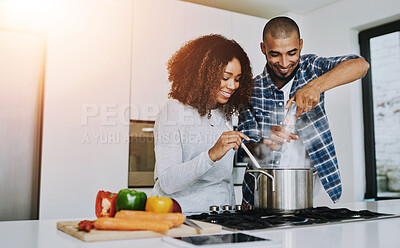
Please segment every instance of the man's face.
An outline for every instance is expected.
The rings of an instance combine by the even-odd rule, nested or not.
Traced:
[[[292,33],[289,37],[285,38],[274,39],[269,33],[264,40],[265,43],[261,43],[261,49],[264,55],[265,54],[267,59],[267,63],[271,70],[272,76],[277,78],[279,80],[287,80],[292,74],[296,68],[299,62],[301,49],[303,44],[303,40],[299,39],[296,32],[292,32]]]

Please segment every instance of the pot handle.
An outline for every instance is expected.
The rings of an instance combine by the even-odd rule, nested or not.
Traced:
[[[253,177],[254,179],[254,185],[255,189],[254,187],[255,192],[257,189],[258,191],[257,186],[258,185],[257,182],[258,176],[257,178],[254,174],[250,173],[253,171],[247,171],[246,169],[246,173],[247,173]]]
[[[275,191],[275,181],[273,176],[266,172],[262,170],[246,170],[246,173],[248,173],[254,177],[255,179],[255,185],[257,185],[257,178],[252,174],[250,174],[251,172],[256,173],[261,173],[265,175],[271,179],[272,181],[272,191]],[[255,190],[256,188],[258,186],[255,186]]]

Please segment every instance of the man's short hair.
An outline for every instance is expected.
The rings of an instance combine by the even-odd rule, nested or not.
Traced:
[[[298,36],[298,37],[300,41],[300,33],[299,28],[296,22],[290,18],[281,16],[282,17],[276,17],[268,21],[264,27],[263,32],[263,40],[265,43],[267,34],[271,35],[274,39],[278,39],[287,38],[293,33],[291,32],[296,32]]]

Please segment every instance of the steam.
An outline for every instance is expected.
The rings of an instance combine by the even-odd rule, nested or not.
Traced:
[[[297,107],[295,102],[289,110],[288,110],[282,125],[286,130],[299,136],[301,143],[305,140],[309,141],[305,145],[306,150],[308,150],[307,144],[313,144],[316,140],[320,140],[321,136],[312,123],[321,118],[326,118],[324,115],[318,116],[318,112],[322,113],[324,112],[317,108],[321,108],[321,102],[313,109],[307,112],[303,113],[299,119],[295,118]],[[286,143],[278,150],[273,150],[261,140],[260,142],[254,143],[248,143],[247,146],[250,150],[257,161],[262,168],[275,168],[280,166],[282,155],[287,150],[288,144]],[[270,139],[270,126],[264,126],[259,130],[264,139]],[[248,163],[250,168],[257,169],[248,157],[244,157],[243,160]],[[285,156],[289,156],[291,154],[284,154]],[[277,121],[272,123],[279,123]]]

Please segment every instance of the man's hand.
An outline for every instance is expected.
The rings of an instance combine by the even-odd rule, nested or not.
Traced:
[[[350,83],[360,78],[367,73],[369,68],[369,64],[362,58],[352,59],[346,60],[338,64],[336,67],[317,78],[309,82],[309,83],[299,90],[296,93],[288,102],[285,107],[285,108],[289,109],[292,101],[296,101],[297,107],[297,113],[296,117],[299,118],[303,112],[309,111],[315,107],[320,101],[320,94],[338,86]]]
[[[279,150],[284,143],[289,142],[292,140],[298,140],[299,138],[297,135],[290,133],[287,132],[283,127],[279,126],[272,126],[270,133],[270,140],[268,139],[263,139],[263,143],[267,145],[271,150]]]
[[[320,101],[320,96],[321,92],[318,86],[312,82],[318,79],[315,79],[309,83],[299,90],[296,93],[292,98],[287,101],[285,108],[289,109],[292,103],[292,101],[295,101],[297,105],[297,111],[296,118],[300,118],[303,112],[306,112],[312,110]]]

